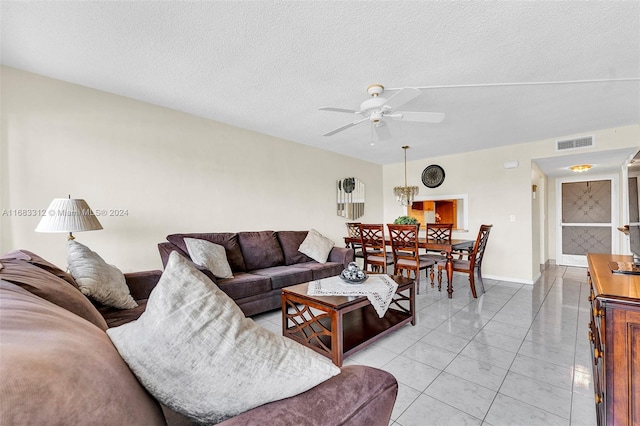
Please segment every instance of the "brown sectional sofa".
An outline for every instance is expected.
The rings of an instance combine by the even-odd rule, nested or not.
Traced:
[[[161,275],[160,270],[125,275],[131,294],[140,306],[127,311],[95,305],[80,292],[71,276],[33,253],[21,249],[0,257],[0,422],[3,426],[56,424],[83,425],[192,425],[189,420],[158,403],[141,385],[121,357],[105,332],[106,328],[137,319],[143,312],[148,297]],[[299,395],[255,408],[223,422],[223,426],[238,425],[388,425],[397,392],[397,382],[390,373],[364,366],[347,366],[338,375]]]
[[[233,299],[247,316],[276,309],[281,307],[281,288],[310,281],[337,275],[354,259],[354,253],[352,249],[333,247],[326,263],[322,264],[297,251],[309,231],[260,231],[258,232],[174,234],[167,236],[167,242],[158,243],[158,248],[165,267],[170,253],[176,251],[190,259],[184,238],[203,239],[224,246],[234,277],[229,279],[217,279],[206,269],[199,267],[222,290]]]

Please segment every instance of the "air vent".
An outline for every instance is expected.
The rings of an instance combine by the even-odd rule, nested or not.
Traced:
[[[577,149],[594,146],[594,140],[593,136],[585,136],[587,137],[575,138],[577,139],[562,140],[556,141],[556,151],[561,151],[566,150]]]

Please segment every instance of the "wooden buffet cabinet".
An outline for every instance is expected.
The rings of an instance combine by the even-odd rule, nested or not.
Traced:
[[[631,256],[600,254],[588,254],[591,311],[589,329],[592,353],[595,400],[598,425],[640,425],[640,276],[611,273],[609,262],[631,262]]]

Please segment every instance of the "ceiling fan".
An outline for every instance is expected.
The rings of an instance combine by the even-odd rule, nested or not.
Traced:
[[[366,121],[371,121],[380,139],[385,139],[389,137],[388,130],[385,126],[384,120],[389,119],[430,123],[439,123],[445,118],[445,113],[402,111],[396,109],[401,106],[422,94],[421,90],[410,87],[406,87],[399,90],[394,94],[387,98],[380,96],[384,91],[384,87],[378,83],[368,86],[367,91],[371,98],[361,103],[360,110],[355,110],[332,107],[322,107],[318,110],[339,112],[359,115],[359,118],[347,124],[325,133],[324,136],[330,136]]]

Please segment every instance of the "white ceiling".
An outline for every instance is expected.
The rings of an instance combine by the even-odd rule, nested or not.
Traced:
[[[420,159],[589,132],[596,130],[640,123],[640,1],[488,2],[483,1],[401,2],[335,1],[89,2],[28,2],[3,0],[0,7],[2,64],[189,113],[380,164],[402,162],[402,145],[410,145],[409,160]],[[355,109],[367,98],[366,87],[377,82],[388,88],[488,84],[582,81],[605,80],[600,82],[583,83],[423,89],[423,95],[402,107],[407,110],[445,112],[447,118],[440,124],[389,122],[392,140],[371,142],[372,131],[368,121],[328,138],[321,135],[354,119],[351,115],[317,110],[321,105]]]

